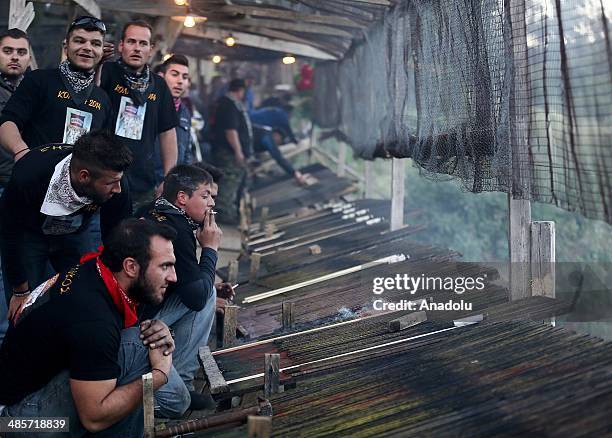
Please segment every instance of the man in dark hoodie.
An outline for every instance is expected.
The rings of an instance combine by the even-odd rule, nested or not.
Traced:
[[[190,391],[191,399],[191,409],[200,409],[212,407],[211,397],[195,393],[192,381],[198,365],[197,358],[198,348],[207,344],[214,317],[216,305],[216,294],[214,284],[217,253],[222,233],[215,220],[212,210],[215,204],[212,195],[212,177],[205,171],[192,165],[178,165],[169,172],[164,181],[164,189],[162,197],[141,209],[139,214],[150,220],[169,225],[178,233],[174,243],[176,262],[177,282],[169,287],[163,302],[160,306],[154,307],[149,306],[142,309],[141,318],[152,318],[164,321],[175,333],[176,350],[174,354],[174,366]],[[201,256],[198,261],[196,254],[196,239],[202,248]]]
[[[0,35],[0,113],[21,81],[31,59],[29,40],[26,33],[18,29],[10,29]],[[13,158],[0,147],[0,197],[12,173],[13,162]],[[0,270],[0,339],[2,339],[8,327],[8,321],[6,317],[7,306],[3,298],[4,292],[2,275]]]

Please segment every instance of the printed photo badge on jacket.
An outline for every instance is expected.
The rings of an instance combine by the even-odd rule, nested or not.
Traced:
[[[74,144],[82,135],[87,133],[90,131],[93,118],[92,114],[88,112],[82,111],[69,107],[67,107],[63,138],[62,142],[68,144]]]
[[[135,105],[131,98],[126,96],[122,96],[119,108],[119,115],[116,123],[115,134],[122,137],[134,140],[141,140],[143,131],[144,122],[146,111],[146,103],[140,106]]]

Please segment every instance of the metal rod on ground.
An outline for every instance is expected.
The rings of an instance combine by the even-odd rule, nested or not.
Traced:
[[[229,265],[228,280],[231,284],[234,284],[238,282],[239,268],[239,262],[236,260],[232,260]]]
[[[239,423],[245,422],[249,416],[258,415],[272,416],[272,408],[270,404],[267,400],[260,400],[259,405],[249,408],[231,412],[216,415],[201,419],[187,421],[174,426],[171,426],[164,430],[156,433],[155,438],[167,438],[188,433],[211,428],[228,424]]]
[[[269,438],[271,435],[271,417],[253,416],[249,416],[247,424],[247,438]]]
[[[142,375],[143,404],[144,416],[144,434],[145,438],[155,438],[154,406],[153,376],[152,372],[146,374]]]
[[[342,270],[309,280],[296,284],[255,295],[247,297],[243,300],[243,303],[250,303],[254,302],[277,295],[329,280],[384,264],[390,264],[405,261],[407,257],[401,254],[399,255],[393,255],[370,262]]]
[[[533,221],[531,228],[531,260],[532,282],[531,292],[533,296],[542,296],[555,298],[555,263],[556,259],[555,252],[555,223],[551,221]],[[554,316],[550,321],[552,325],[555,325]]]
[[[224,312],[223,323],[223,348],[230,347],[235,344],[236,340],[236,333],[238,310],[238,306],[233,305],[225,306]]]
[[[292,328],[294,323],[295,306],[295,302],[290,302],[282,301],[282,326],[284,330]]]
[[[264,357],[265,362],[264,373],[264,396],[267,400],[272,394],[275,394],[279,392],[280,380],[279,372],[280,364],[280,354],[272,354],[266,353]]]
[[[258,276],[261,260],[261,254],[255,252],[251,254],[251,260],[249,278],[251,280],[255,280]]]

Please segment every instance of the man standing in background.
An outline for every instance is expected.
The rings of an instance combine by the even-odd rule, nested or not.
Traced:
[[[118,49],[120,56],[118,60],[105,63],[102,67],[100,87],[106,91],[111,100],[115,118],[113,126],[115,134],[119,136],[132,151],[135,161],[127,173],[135,210],[155,197],[156,182],[153,156],[155,152],[155,141],[159,139],[161,160],[164,176],[177,163],[177,138],[175,128],[178,124],[178,118],[170,91],[164,80],[152,72],[147,63],[153,47],[152,40],[152,27],[144,21],[128,22],[124,27]]]
[[[11,29],[0,35],[0,113],[21,81],[31,59],[29,38],[26,33],[18,29]],[[13,164],[13,159],[7,152],[0,148],[0,196],[1,196],[12,172]],[[2,275],[2,271],[0,269],[0,339],[2,339],[8,327],[7,313],[8,305],[4,298],[4,291]]]

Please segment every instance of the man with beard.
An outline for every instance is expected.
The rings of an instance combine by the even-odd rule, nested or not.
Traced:
[[[159,304],[169,285],[176,281],[172,240],[177,236],[170,227],[144,220],[128,219],[113,230],[102,253],[90,255],[83,263],[49,279],[34,291],[15,318],[17,322],[9,330],[0,350],[0,408],[3,416],[32,418],[49,417],[68,417],[70,436],[83,436],[88,432],[107,437],[143,437],[142,388],[141,375],[152,371],[156,402],[164,417],[180,417],[189,406],[189,395],[173,364],[174,341],[167,326],[162,321],[146,320],[136,327],[136,303]]]
[[[109,99],[105,92],[94,84],[95,70],[103,57],[103,46],[106,29],[104,23],[98,19],[88,16],[77,18],[70,26],[63,46],[67,59],[57,68],[28,72],[5,106],[0,119],[0,143],[16,162],[21,159],[32,149],[50,143],[73,143],[80,136],[90,131],[109,127],[112,121],[112,107]]]
[[[121,57],[116,61],[104,63],[102,67],[100,85],[107,93],[111,100],[114,111],[113,130],[132,151],[134,158],[134,164],[127,173],[131,191],[136,209],[154,198],[156,181],[153,156],[155,152],[155,141],[159,139],[161,161],[164,175],[177,164],[177,139],[175,127],[179,124],[171,93],[163,79],[151,71],[148,62],[152,49],[152,27],[144,21],[129,22],[124,26],[118,48]]]
[[[217,254],[222,232],[215,222],[212,208],[215,204],[211,194],[212,178],[207,172],[198,167],[187,165],[178,165],[167,174],[164,183],[164,191],[162,196],[143,210],[143,215],[146,219],[170,225],[178,233],[174,243],[178,281],[169,287],[168,292],[161,306],[143,309],[143,317],[148,318],[153,317],[163,321],[175,331],[176,348],[174,364],[190,392],[191,400],[190,408],[196,410],[215,407],[210,394],[204,395],[194,392],[193,379],[198,365],[197,358],[199,347],[207,345],[216,307],[216,297],[214,283]],[[196,239],[202,248],[199,261],[196,254]],[[229,285],[218,285],[224,291]]]
[[[18,29],[11,29],[0,35],[0,113],[7,102],[21,81],[26,70],[31,60],[29,40],[26,33]],[[0,197],[9,178],[12,172],[13,162],[13,158],[0,147]],[[0,272],[0,339],[2,339],[8,327],[8,322],[6,316],[7,308],[4,298],[4,291],[1,270]]]
[[[132,160],[130,151],[114,136],[104,131],[95,131],[80,137],[74,145],[53,144],[34,149],[16,163],[10,180],[0,201],[0,248],[4,271],[5,293],[10,300],[8,316],[12,319],[20,306],[30,293],[31,287],[35,287],[51,276],[54,272],[62,272],[77,263],[82,254],[91,250],[88,228],[94,214],[100,210],[102,238],[123,219],[131,215],[131,202],[122,177]]]

